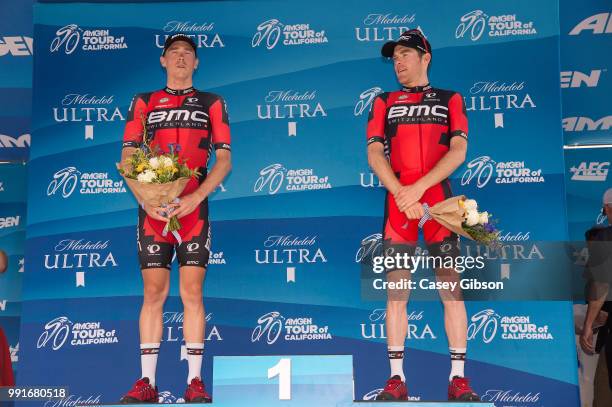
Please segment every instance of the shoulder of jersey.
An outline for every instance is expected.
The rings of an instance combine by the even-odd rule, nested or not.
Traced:
[[[449,98],[453,96],[455,94],[459,94],[459,92],[452,90],[437,88],[432,88],[428,91],[424,93],[436,93],[442,96],[448,96]]]
[[[221,99],[223,98],[219,95],[215,93],[205,91],[197,90],[196,89],[196,94],[201,97],[206,98],[212,100]]]

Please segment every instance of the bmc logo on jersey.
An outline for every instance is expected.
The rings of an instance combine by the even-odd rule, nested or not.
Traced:
[[[579,71],[563,71],[560,73],[561,81],[561,88],[578,88],[584,85],[587,87],[597,87],[599,82],[602,71],[607,71],[605,70],[598,69],[590,71],[592,72],[588,73],[584,73]]]
[[[387,117],[389,119],[394,119],[402,117],[422,117],[433,116],[446,119],[448,116],[448,110],[447,106],[437,105],[432,106],[428,105],[397,105],[392,107],[388,110]]]
[[[607,34],[612,33],[612,13],[608,12],[600,13],[586,18],[576,25],[569,33],[569,35],[578,35],[582,33],[582,31],[592,31],[592,34]]]
[[[23,36],[7,36],[3,37],[0,37],[0,57],[10,54],[13,56],[29,56],[33,54],[33,42],[32,38]]]
[[[184,109],[174,109],[170,110],[164,110],[156,111],[149,113],[147,120],[147,124],[155,124],[163,122],[184,121],[190,121],[202,123],[207,123],[208,119],[208,116],[205,112],[196,110],[192,111]]]
[[[581,162],[578,167],[571,167],[569,171],[573,173],[571,180],[576,181],[596,181],[605,182],[609,171],[610,162],[591,162],[587,164],[586,162]]]

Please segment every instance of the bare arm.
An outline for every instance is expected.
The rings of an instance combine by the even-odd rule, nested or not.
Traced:
[[[205,180],[194,193],[197,193],[201,202],[214,191],[230,172],[232,167],[231,160],[231,151],[224,149],[218,149],[216,152],[216,160]]]
[[[446,179],[465,161],[467,150],[467,141],[462,137],[452,137],[450,144],[450,149],[438,162],[430,171],[416,182],[425,190],[441,182]]]
[[[370,144],[369,143],[367,152],[369,165],[388,191],[394,195],[400,189],[401,185],[394,173],[384,153],[384,145],[378,142],[374,142]]]
[[[587,311],[583,326],[582,333],[580,337],[580,344],[583,350],[588,353],[595,353],[595,347],[593,343],[593,325],[600,312],[607,297],[610,284],[592,281],[590,285],[589,297],[594,299],[588,301]]]
[[[398,208],[403,212],[420,200],[426,190],[439,183],[450,176],[465,160],[467,149],[467,141],[462,137],[458,136],[451,138],[449,151],[444,155],[432,169],[412,185],[403,186],[396,192],[395,197]]]
[[[121,159],[120,164],[121,168],[127,171],[131,170],[128,160],[130,158],[132,154],[134,154],[137,149],[138,148],[132,147],[124,147],[122,150],[121,155]]]
[[[179,203],[173,206],[177,209],[171,214],[180,218],[190,213],[198,207],[219,185],[231,170],[231,152],[226,149],[216,149],[216,160],[205,180],[194,192],[188,195],[181,197]]]

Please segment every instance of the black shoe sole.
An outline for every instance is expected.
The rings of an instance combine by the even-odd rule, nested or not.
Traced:
[[[198,398],[194,398],[194,399],[189,401],[185,401],[185,403],[200,403],[207,404],[212,403],[212,399],[202,398],[204,397],[200,397]]]
[[[391,395],[387,393],[381,393],[376,397],[375,401],[405,401],[408,399],[401,399],[395,398]]]
[[[158,404],[158,401],[142,401],[132,397],[123,397],[119,402],[119,404]]]

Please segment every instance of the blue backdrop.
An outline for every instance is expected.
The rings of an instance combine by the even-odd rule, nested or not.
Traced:
[[[339,2],[310,2],[308,6],[276,3],[210,2],[204,4],[36,5],[35,14],[33,136],[28,185],[28,228],[21,339],[20,383],[70,385],[73,400],[116,401],[139,373],[137,322],[142,290],[135,245],[136,206],[115,169],[128,104],[134,93],[164,87],[165,75],[157,60],[165,36],[177,31],[189,31],[200,46],[200,68],[195,78],[196,87],[223,95],[228,102],[233,140],[234,171],[212,197],[213,255],[206,282],[207,344],[204,369],[207,385],[212,383],[212,355],[319,354],[354,354],[356,399],[369,398],[388,376],[384,330],[384,302],[363,301],[360,292],[358,253],[362,240],[381,231],[383,191],[366,164],[364,124],[373,94],[397,88],[391,64],[378,56],[381,44],[407,28],[420,27],[433,43],[432,84],[462,92],[470,121],[470,147],[465,165],[451,179],[456,192],[472,196],[501,220],[508,261],[522,260],[535,268],[550,256],[540,243],[567,239],[559,84],[559,27],[557,2],[451,2],[436,10],[427,2],[387,2],[382,6],[356,0],[349,9]],[[564,405],[577,403],[576,364],[569,302],[469,302],[470,333],[468,373],[485,400],[497,402],[524,397],[515,405]],[[406,369],[412,395],[423,400],[444,399],[449,361],[441,309],[437,302],[412,303]],[[168,402],[179,397],[184,387],[180,299],[177,292],[177,273],[172,274],[172,296],[166,306],[158,382]],[[289,320],[301,317],[299,328],[317,331],[315,336],[288,336]],[[526,329],[528,324],[550,334],[519,339],[507,333]],[[278,337],[264,326],[279,322],[284,329]],[[87,180],[111,180],[111,189]],[[51,378],[40,364],[54,367]],[[94,381],[82,371],[96,372]]]

